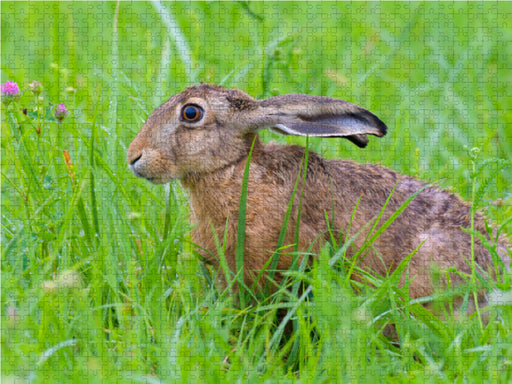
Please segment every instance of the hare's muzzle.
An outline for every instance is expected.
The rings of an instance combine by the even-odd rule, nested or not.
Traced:
[[[167,159],[166,155],[157,149],[146,146],[142,146],[136,139],[130,144],[127,155],[127,162],[132,172],[137,176],[156,184],[163,184],[168,182],[175,178],[173,166]]]
[[[142,151],[133,151],[129,150],[127,156],[127,160],[130,169],[136,176],[145,178],[144,173],[145,172],[140,172],[141,168],[142,162],[139,163],[139,159],[140,161],[142,157]]]

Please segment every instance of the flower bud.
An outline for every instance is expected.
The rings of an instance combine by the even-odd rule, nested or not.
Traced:
[[[33,82],[29,84],[29,87],[32,92],[35,96],[37,96],[42,93],[43,88],[41,82],[34,80]]]
[[[68,111],[65,106],[64,104],[58,104],[55,110],[55,115],[56,119],[60,122],[68,115]]]

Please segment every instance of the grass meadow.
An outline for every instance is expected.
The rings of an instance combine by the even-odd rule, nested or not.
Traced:
[[[200,264],[191,245],[188,197],[178,182],[158,187],[132,175],[125,161],[127,147],[153,109],[189,85],[203,81],[241,89],[258,98],[287,93],[303,93],[343,98],[375,112],[390,128],[383,139],[373,138],[363,151],[345,140],[310,138],[309,148],[327,157],[378,163],[457,192],[504,232],[512,233],[512,7],[510,2],[369,3],[317,2],[1,2],[1,83],[16,82],[22,92],[18,100],[1,104],[1,374],[4,383],[427,383],[512,383],[512,313],[509,272],[487,284],[495,299],[475,313],[446,311],[434,316],[399,287],[396,276],[368,276],[367,281],[351,285],[343,272],[331,267],[333,258],[340,258],[339,249],[324,247],[310,271],[296,270],[293,279],[310,283],[312,296],[281,289],[270,297],[258,297],[258,303],[242,307],[210,284],[215,273]],[[306,139],[261,132],[262,140],[306,144]],[[396,324],[397,339],[386,338],[381,331],[390,323]],[[69,114],[61,121],[54,116],[58,104],[64,104]],[[450,304],[450,297],[440,291],[430,299]],[[35,95],[29,86],[35,80],[42,84],[42,93]],[[474,297],[470,284],[462,291],[467,303]],[[288,309],[283,322],[275,321],[284,308]]]

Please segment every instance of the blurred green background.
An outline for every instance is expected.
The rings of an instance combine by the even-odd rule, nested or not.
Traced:
[[[511,101],[512,71],[510,65],[512,32],[510,3],[431,3],[241,2],[180,2],[174,3],[124,2],[2,2],[2,81],[13,79],[24,85],[35,79],[42,82],[52,100],[62,99],[65,87],[77,88],[73,107],[83,118],[91,118],[99,96],[98,119],[109,133],[115,133],[119,140],[112,150],[122,153],[148,113],[168,98],[190,84],[205,81],[240,88],[257,97],[266,97],[280,93],[305,93],[338,97],[366,107],[382,118],[390,128],[388,136],[381,140],[373,139],[369,151],[361,151],[338,141],[326,141],[320,145],[331,148],[343,146],[342,156],[379,161],[401,171],[420,175],[427,179],[450,178],[446,185],[458,184],[466,195],[468,173],[457,169],[465,166],[463,146],[481,146],[488,155],[504,158],[512,154]],[[509,172],[499,177],[501,189],[512,180]]]
[[[21,375],[28,381],[73,382],[73,377],[109,382],[120,371],[174,378],[161,367],[169,363],[170,350],[183,380],[196,368],[201,382],[242,378],[261,356],[267,366],[253,370],[255,382],[278,379],[281,358],[252,350],[243,342],[232,351],[238,330],[211,335],[209,327],[201,328],[205,339],[231,340],[219,346],[200,344],[193,324],[186,330],[175,328],[181,319],[195,319],[190,311],[214,305],[201,303],[206,293],[196,260],[187,255],[188,211],[186,194],[175,184],[171,187],[154,186],[131,175],[125,160],[127,147],[153,109],[191,84],[208,82],[241,89],[258,98],[287,93],[301,93],[337,97],[365,107],[380,117],[390,129],[384,138],[371,137],[367,149],[361,150],[345,140],[311,138],[310,147],[324,155],[378,163],[454,190],[469,201],[475,184],[477,206],[499,225],[512,215],[512,5],[508,2],[108,2],[44,2],[1,1],[1,82],[15,81],[24,92],[11,117],[2,105],[2,319],[2,370],[5,375]],[[383,365],[363,355],[357,375],[364,383],[410,370],[442,371],[448,381],[469,373],[483,379],[494,362],[481,364],[477,354],[452,362],[453,349],[435,353],[447,366],[430,365],[430,361],[395,360],[404,351],[393,350]],[[37,105],[64,103],[71,113],[61,124],[25,119],[20,109],[34,110]],[[324,367],[338,367],[340,357],[327,350],[317,366],[308,366],[311,382],[322,382]],[[262,132],[263,140],[305,144],[305,139]],[[43,84],[42,100],[36,100],[27,87],[35,79]],[[75,174],[71,180],[61,151],[69,151]],[[232,352],[232,370],[214,365]],[[476,176],[468,149],[481,148],[475,161]],[[75,271],[70,287],[62,278]],[[219,327],[212,315],[211,332]],[[473,373],[481,367],[483,376]]]

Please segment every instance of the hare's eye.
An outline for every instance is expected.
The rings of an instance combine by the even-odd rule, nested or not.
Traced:
[[[192,122],[196,122],[200,120],[203,116],[203,112],[202,108],[196,105],[190,104],[186,104],[182,109],[182,117],[185,121]]]

